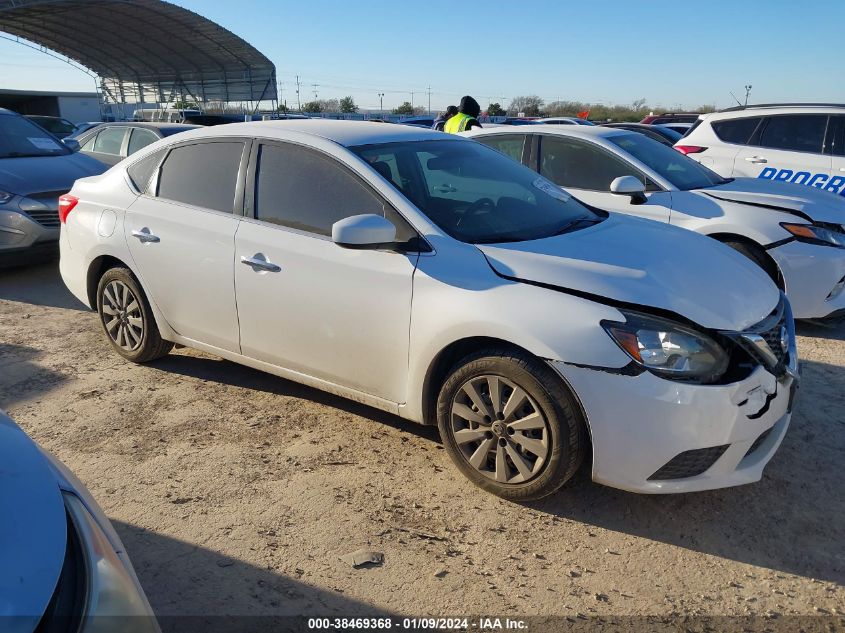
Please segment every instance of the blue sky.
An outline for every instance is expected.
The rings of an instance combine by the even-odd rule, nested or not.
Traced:
[[[433,108],[440,109],[469,92],[483,105],[518,95],[537,94],[549,101],[560,99],[608,103],[630,103],[643,97],[651,105],[670,108],[706,105],[732,106],[731,90],[742,99],[746,82],[753,85],[751,101],[845,101],[842,64],[845,57],[845,3],[841,0],[769,0],[762,2],[711,0],[690,5],[677,2],[636,3],[623,0],[587,2],[536,0],[530,3],[510,2],[462,3],[442,0],[408,3],[361,0],[276,0],[179,0],[175,3],[202,14],[251,42],[275,63],[286,101],[295,106],[294,75],[301,75],[302,102],[313,97],[315,82],[319,99],[352,95],[361,107],[379,107],[378,92],[385,92],[384,107],[392,107],[414,96],[415,105],[428,105],[427,87],[431,86]],[[93,79],[45,55],[0,39],[0,87],[47,90],[93,90]]]

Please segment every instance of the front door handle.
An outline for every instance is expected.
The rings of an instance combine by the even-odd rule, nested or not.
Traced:
[[[136,238],[143,243],[156,243],[160,242],[160,238],[150,232],[148,228],[144,227],[143,229],[139,230],[132,230],[131,235]]]
[[[764,164],[768,162],[766,158],[758,156],[749,156],[751,157],[746,157],[745,160],[751,163],[758,164]]]
[[[845,172],[845,167],[841,167],[840,166],[839,171],[844,172]]]
[[[243,256],[240,259],[241,263],[251,266],[254,270],[258,270],[272,272],[281,272],[281,267],[266,260],[262,254],[259,253],[251,257]]]

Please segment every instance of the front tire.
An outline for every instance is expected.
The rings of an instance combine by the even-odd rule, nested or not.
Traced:
[[[111,268],[105,272],[98,283],[97,294],[97,309],[103,329],[114,350],[127,360],[138,363],[145,363],[168,354],[174,344],[162,339],[159,332],[148,301],[131,271],[125,268]]]
[[[772,261],[761,247],[741,241],[733,240],[726,240],[722,242],[737,251],[756,264],[769,275],[772,280],[779,288],[783,289],[783,285],[776,264]]]
[[[441,388],[437,403],[438,426],[445,449],[459,470],[472,482],[487,491],[509,500],[522,501],[535,500],[554,493],[572,477],[582,463],[586,449],[586,426],[574,397],[563,383],[544,362],[524,352],[489,349],[468,356],[457,364]]]

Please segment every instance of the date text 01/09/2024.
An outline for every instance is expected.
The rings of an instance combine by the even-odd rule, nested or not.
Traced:
[[[519,619],[492,617],[481,617],[474,619],[464,617],[452,618],[404,618],[395,620],[390,617],[381,617],[377,618],[308,618],[308,630],[388,630],[393,629],[409,631],[439,630],[468,631],[494,631],[505,630],[528,631],[528,624],[523,620]]]

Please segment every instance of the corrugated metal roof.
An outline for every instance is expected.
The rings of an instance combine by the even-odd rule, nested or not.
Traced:
[[[101,78],[104,89],[113,100],[131,102],[153,101],[166,102],[183,96],[200,102],[217,101],[229,102],[271,100],[276,98],[275,67],[269,59],[244,40],[217,24],[191,11],[162,0],[0,0],[0,30],[25,39],[61,54],[92,70]]]

